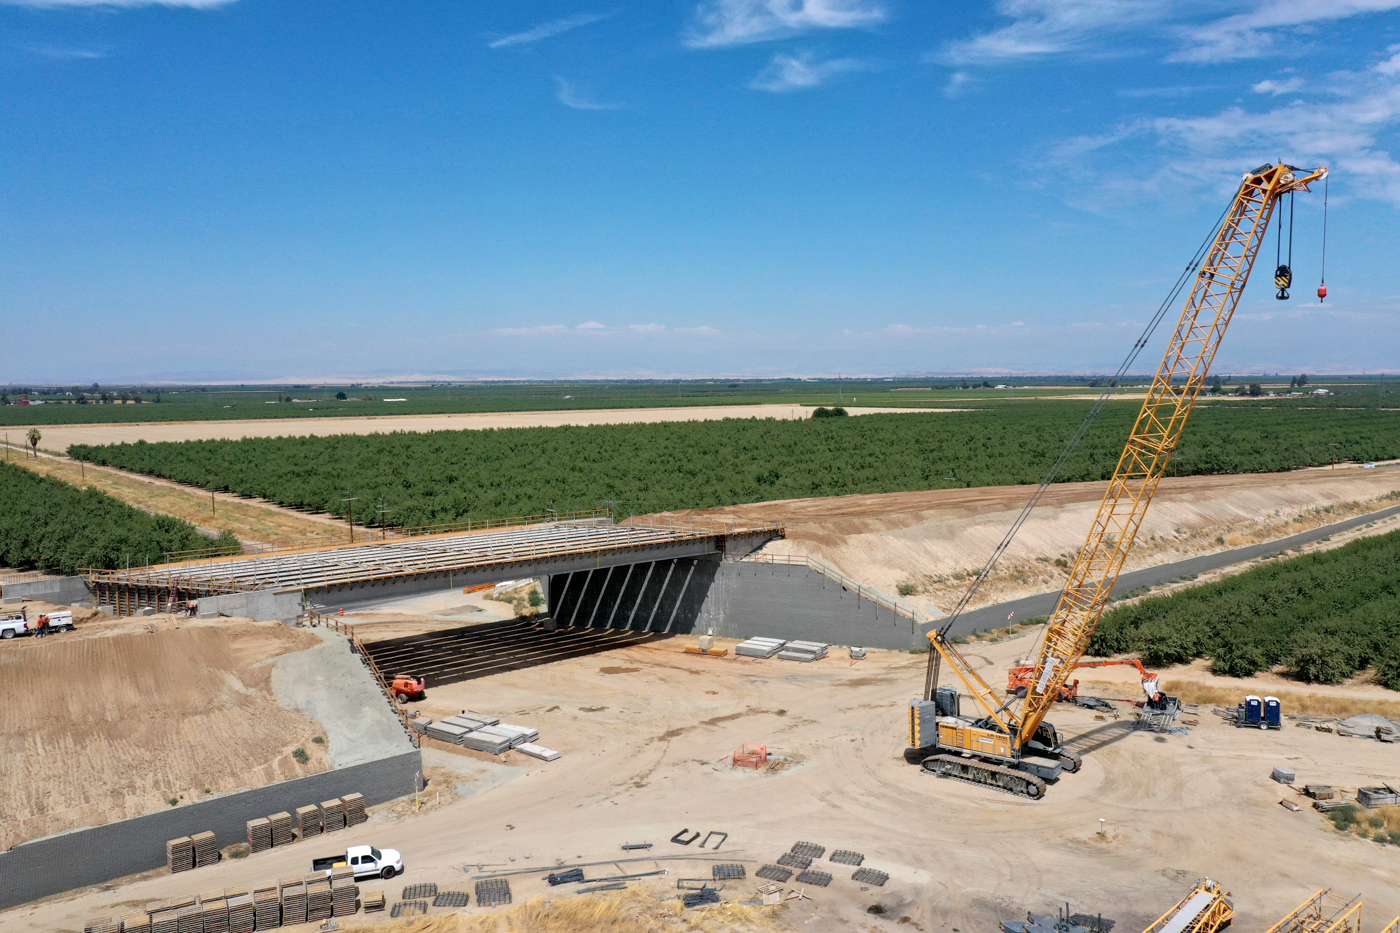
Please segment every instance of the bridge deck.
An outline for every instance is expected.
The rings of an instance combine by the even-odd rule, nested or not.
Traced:
[[[518,563],[563,556],[635,550],[729,534],[781,533],[780,526],[732,526],[707,524],[606,524],[558,522],[467,534],[445,534],[262,556],[216,558],[204,561],[113,571],[96,571],[89,575],[94,584],[104,587],[158,589],[174,589],[193,595],[261,590],[288,591]]]

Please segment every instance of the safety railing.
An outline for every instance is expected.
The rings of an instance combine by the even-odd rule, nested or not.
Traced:
[[[740,519],[698,518],[690,516],[663,515],[633,516],[619,523],[624,526],[717,535],[771,534],[781,538],[785,533],[785,526],[779,522],[753,522]]]
[[[738,558],[740,562],[804,567],[819,573],[856,595],[886,608],[898,615],[920,624],[930,620],[921,617],[917,609],[901,600],[891,596],[883,591],[858,582],[829,566],[802,555],[764,554],[754,553]]]

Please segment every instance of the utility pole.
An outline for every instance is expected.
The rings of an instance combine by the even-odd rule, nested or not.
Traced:
[[[348,487],[347,489],[347,496],[340,500],[347,503],[348,513],[347,521],[349,530],[349,543],[353,545],[354,541],[353,520],[353,501],[357,501],[358,497],[350,497]]]
[[[380,496],[380,507],[377,511],[381,518],[381,540],[387,540],[387,535],[385,514],[394,510],[385,508],[384,504],[385,500],[385,496]]]
[[[1332,461],[1331,469],[1335,471],[1336,461],[1336,455],[1335,448],[1339,447],[1340,445],[1336,443],[1329,443],[1329,453],[1331,456],[1331,463]]]
[[[210,483],[211,507],[211,516],[216,516],[216,507],[215,492],[213,487],[214,481],[211,476]]]

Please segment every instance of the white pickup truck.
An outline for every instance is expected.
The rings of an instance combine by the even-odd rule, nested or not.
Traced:
[[[387,849],[381,850],[369,845],[350,846],[343,855],[313,859],[312,866],[313,872],[322,872],[329,876],[334,867],[345,864],[353,869],[356,880],[363,880],[377,877],[387,880],[405,871],[401,855],[397,850]]]
[[[31,621],[25,613],[10,613],[0,618],[0,638],[10,639],[19,635],[34,634],[39,630],[40,620],[47,619],[49,632],[70,631],[74,628],[72,611],[64,611],[46,613]]]

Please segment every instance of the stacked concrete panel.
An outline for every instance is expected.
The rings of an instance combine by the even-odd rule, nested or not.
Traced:
[[[781,639],[761,637],[753,637],[736,646],[735,655],[759,658],[771,658],[781,650],[787,643]]]

